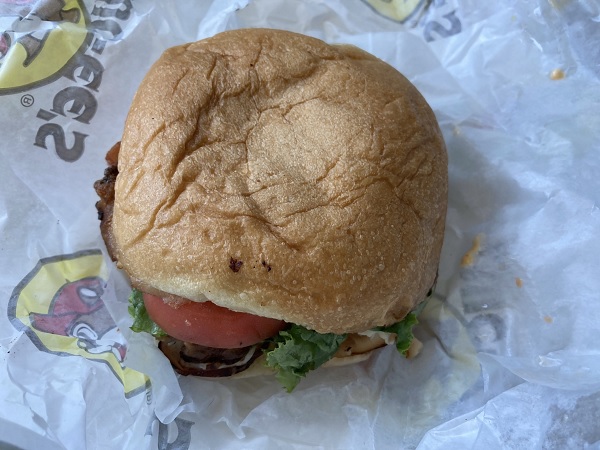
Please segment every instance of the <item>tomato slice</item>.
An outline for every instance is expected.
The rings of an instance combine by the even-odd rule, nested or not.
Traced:
[[[287,325],[284,321],[233,311],[210,302],[196,302],[174,296],[175,301],[166,301],[160,297],[144,293],[143,296],[146,309],[151,319],[163,329],[169,335],[179,340],[216,348],[240,348],[255,344],[275,335]]]

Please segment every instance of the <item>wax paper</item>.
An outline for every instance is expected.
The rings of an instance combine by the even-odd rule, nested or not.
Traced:
[[[493,448],[600,448],[600,341],[597,336],[600,319],[600,177],[600,5],[592,0],[407,1],[385,0],[128,1],[1,0],[0,9],[0,299],[0,445],[28,449],[378,448],[412,449]],[[127,312],[128,281],[109,261],[98,229],[93,182],[103,176],[105,152],[120,138],[129,104],[144,73],[165,48],[241,27],[275,27],[300,32],[334,43],[350,43],[369,51],[399,69],[419,88],[436,113],[447,144],[449,157],[449,207],[437,289],[421,315],[416,334],[425,346],[416,358],[407,360],[390,347],[380,350],[368,361],[349,367],[322,369],[310,375],[289,395],[270,376],[226,381],[176,376],[149,337],[132,333]]]

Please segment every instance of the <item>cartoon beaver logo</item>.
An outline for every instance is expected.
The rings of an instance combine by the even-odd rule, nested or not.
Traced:
[[[91,250],[69,255],[58,256],[41,260],[38,264],[15,289],[9,303],[9,317],[17,329],[25,331],[39,350],[63,356],[81,356],[108,364],[111,369],[124,386],[126,396],[129,397],[145,390],[148,381],[145,375],[127,368],[123,364],[127,349],[125,339],[110,315],[102,298],[105,284],[104,280],[106,269],[100,250]]]
[[[91,36],[86,27],[88,16],[82,2],[77,0],[0,0],[0,95],[10,93],[19,92],[51,82],[61,74],[64,67],[81,51],[85,50],[90,40]]]
[[[123,363],[126,352],[126,343],[107,310],[101,297],[103,292],[102,281],[98,276],[65,283],[59,290],[51,302],[48,314],[30,313],[31,326],[37,330],[55,335],[70,336],[77,338],[76,342],[79,347],[92,354],[98,354],[112,352],[119,363]]]

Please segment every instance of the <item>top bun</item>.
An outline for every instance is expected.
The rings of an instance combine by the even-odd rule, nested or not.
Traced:
[[[150,292],[164,292],[198,301],[210,300],[229,309],[290,321],[320,332],[358,332],[399,321],[427,295],[434,282],[442,244],[447,201],[447,157],[443,139],[431,109],[413,85],[391,66],[354,46],[330,45],[316,39],[282,30],[246,29],[225,32],[198,42],[171,48],[154,64],[137,91],[126,122],[120,153],[113,221],[117,260],[138,288]]]

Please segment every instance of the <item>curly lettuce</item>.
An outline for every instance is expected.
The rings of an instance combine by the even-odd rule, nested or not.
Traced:
[[[407,356],[411,344],[414,338],[413,331],[413,327],[418,324],[417,314],[413,312],[408,314],[403,320],[389,326],[377,327],[374,330],[396,334],[396,348],[402,355]]]
[[[149,316],[143,301],[143,293],[137,289],[133,289],[128,300],[129,302],[128,311],[134,320],[132,326],[130,327],[133,332],[145,332],[150,334],[157,338],[166,337],[167,333],[154,322]]]
[[[299,325],[293,325],[288,329],[281,331],[273,340],[275,344],[274,348],[265,351],[267,366],[275,370],[277,379],[287,391],[291,392],[307,373],[317,368],[332,358],[337,351],[342,342],[346,339],[346,335],[340,335],[331,333],[323,334],[313,331]]]
[[[332,358],[348,335],[344,334],[321,334],[298,325],[293,325],[288,329],[280,332],[273,340],[275,344],[272,348],[265,350],[266,358],[266,365],[274,370],[278,380],[288,392],[292,391],[307,373],[317,368]],[[414,336],[412,331],[414,326],[418,323],[416,313],[410,313],[401,321],[389,326],[375,328],[374,330],[389,333],[393,333],[396,337],[396,347],[400,353],[406,357]]]

